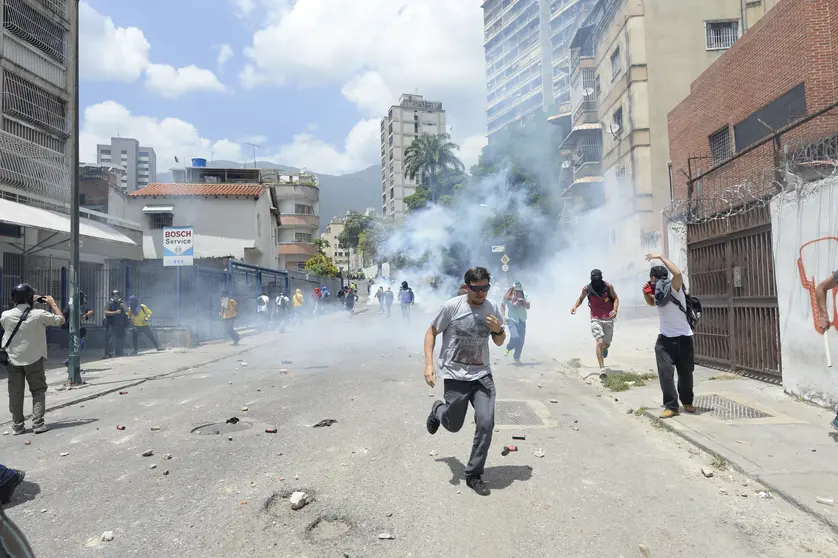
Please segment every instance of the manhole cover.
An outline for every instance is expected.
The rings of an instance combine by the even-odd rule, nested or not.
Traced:
[[[499,425],[543,425],[542,421],[529,404],[523,401],[496,401],[495,423]]]
[[[771,415],[729,399],[716,395],[703,395],[695,397],[694,404],[702,414],[726,420],[749,419],[769,418]]]
[[[321,541],[332,540],[339,538],[345,535],[351,530],[351,526],[349,522],[341,518],[335,517],[326,518],[322,517],[315,520],[307,529],[310,536],[315,540]]]
[[[226,423],[213,423],[197,427],[191,431],[193,434],[204,435],[213,435],[228,434],[234,432],[246,430],[253,426],[249,423],[240,421],[234,424]]]

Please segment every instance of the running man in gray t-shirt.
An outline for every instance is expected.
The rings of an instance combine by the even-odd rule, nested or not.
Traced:
[[[488,341],[490,337],[496,346],[503,346],[506,337],[502,318],[496,305],[487,299],[490,283],[490,274],[484,267],[474,267],[465,273],[466,294],[451,299],[444,304],[426,333],[424,342],[425,362],[425,380],[431,387],[435,387],[437,375],[433,360],[436,336],[443,334],[438,363],[440,376],[444,382],[444,401],[435,401],[426,422],[429,434],[435,434],[441,425],[451,432],[457,432],[462,428],[470,401],[475,411],[476,430],[470,459],[465,469],[466,484],[480,495],[489,495],[489,490],[482,478],[494,428],[495,390],[492,375]]]

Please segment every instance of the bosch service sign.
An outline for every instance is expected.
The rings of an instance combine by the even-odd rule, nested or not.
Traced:
[[[194,253],[194,234],[193,227],[167,227],[163,229],[163,262],[164,266],[192,266]]]

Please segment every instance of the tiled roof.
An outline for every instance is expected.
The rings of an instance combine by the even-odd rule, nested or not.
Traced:
[[[130,194],[133,197],[162,196],[227,196],[260,197],[264,190],[263,185],[257,184],[176,184],[154,183]]]

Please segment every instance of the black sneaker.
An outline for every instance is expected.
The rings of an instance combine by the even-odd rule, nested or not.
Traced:
[[[21,470],[17,470],[14,477],[1,486],[0,487],[0,502],[4,505],[8,503],[13,496],[15,489],[22,483],[25,478],[25,472]]]
[[[466,476],[466,485],[473,490],[479,495],[484,496],[490,495],[490,490],[483,480],[482,476],[476,475]]]
[[[426,426],[428,431],[431,435],[435,434],[438,430],[441,424],[439,419],[437,416],[437,409],[444,404],[441,400],[437,400],[432,404],[432,409],[426,421]]]

